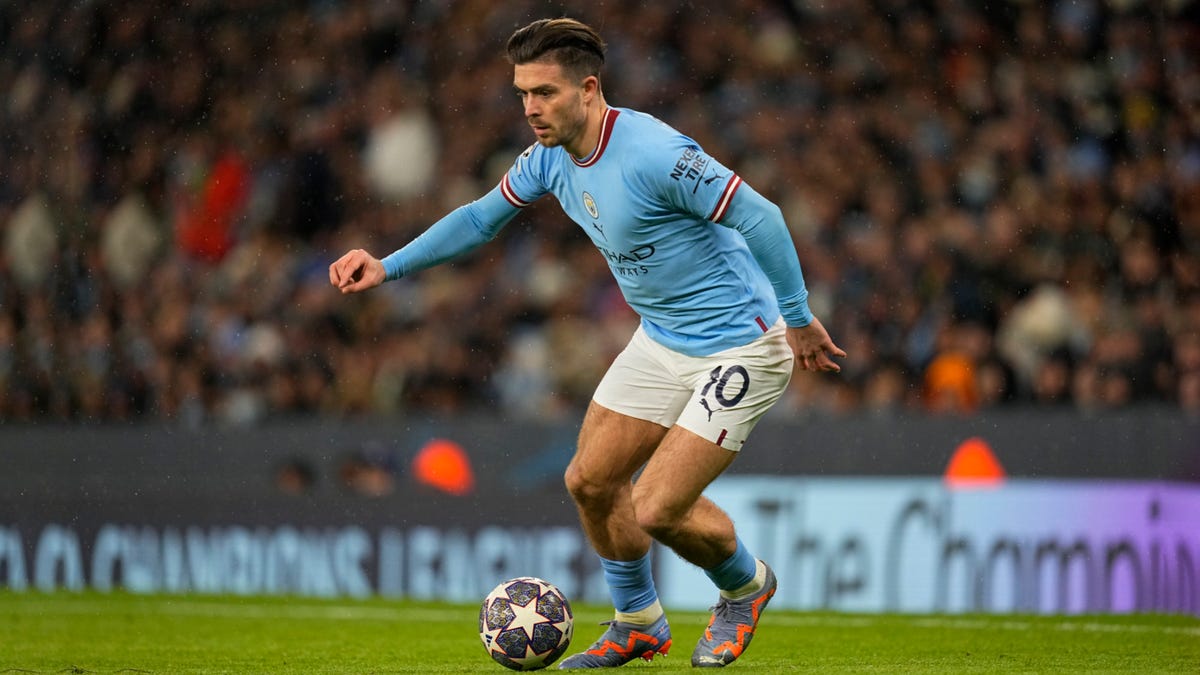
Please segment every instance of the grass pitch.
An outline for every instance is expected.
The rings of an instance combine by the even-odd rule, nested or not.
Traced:
[[[477,606],[420,604],[373,599],[364,601],[190,596],[139,596],[124,594],[20,594],[0,591],[0,673],[418,673],[511,672],[489,660],[477,636]],[[826,673],[1200,673],[1200,618],[1153,615],[1067,617],[858,615],[767,610],[751,649],[732,667],[747,673],[804,671]],[[675,642],[670,657],[629,664],[626,671],[690,672],[690,652],[707,619],[707,614],[670,612]],[[576,606],[576,628],[571,653],[587,646],[603,629],[597,623],[610,617],[610,610]]]

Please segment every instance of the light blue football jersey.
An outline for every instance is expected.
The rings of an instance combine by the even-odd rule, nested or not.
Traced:
[[[452,211],[407,245],[382,259],[388,281],[455,259],[494,238],[519,210],[547,194],[553,194],[570,217],[584,230],[608,263],[628,303],[641,316],[644,329],[656,342],[689,356],[704,356],[752,342],[783,315],[789,326],[806,326],[812,321],[802,271],[780,210],[688,138],[649,115],[626,109],[608,108],[603,118],[601,138],[595,153],[580,161],[561,148],[535,144],[521,154],[496,187],[481,198]]]
[[[523,208],[549,192],[555,196],[569,217],[579,225],[604,256],[629,305],[637,312],[648,335],[662,345],[687,355],[701,356],[750,343],[778,319],[780,312],[774,289],[740,233],[719,223],[742,182],[740,177],[703,151],[696,142],[650,115],[627,109],[609,107],[605,115],[599,145],[590,157],[578,161],[561,147],[532,146],[520,156],[502,180],[499,188],[512,207]]]

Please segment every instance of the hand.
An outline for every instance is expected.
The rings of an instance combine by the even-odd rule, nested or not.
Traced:
[[[831,360],[831,356],[845,357],[846,353],[834,344],[823,326],[815,316],[808,326],[797,328],[788,327],[787,332],[787,338],[796,358],[796,364],[808,371],[823,371],[840,372],[840,366]]]
[[[329,266],[329,276],[331,284],[345,294],[360,292],[379,285],[385,280],[386,274],[381,261],[362,249],[356,249],[348,252]]]

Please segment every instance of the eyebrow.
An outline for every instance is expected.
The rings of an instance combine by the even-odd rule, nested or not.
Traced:
[[[528,90],[525,90],[519,87],[514,84],[513,87],[514,91],[519,94],[527,93],[550,93],[558,90],[556,85],[549,83],[544,83],[532,87]]]

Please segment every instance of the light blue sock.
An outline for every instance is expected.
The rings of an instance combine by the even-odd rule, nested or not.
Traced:
[[[704,570],[706,574],[720,590],[732,591],[742,587],[755,578],[757,561],[738,537],[736,552],[723,562],[712,568]]]
[[[616,611],[621,612],[635,612],[649,606],[658,599],[652,576],[651,555],[649,551],[641,559],[633,561],[614,561],[600,557],[601,565]]]

